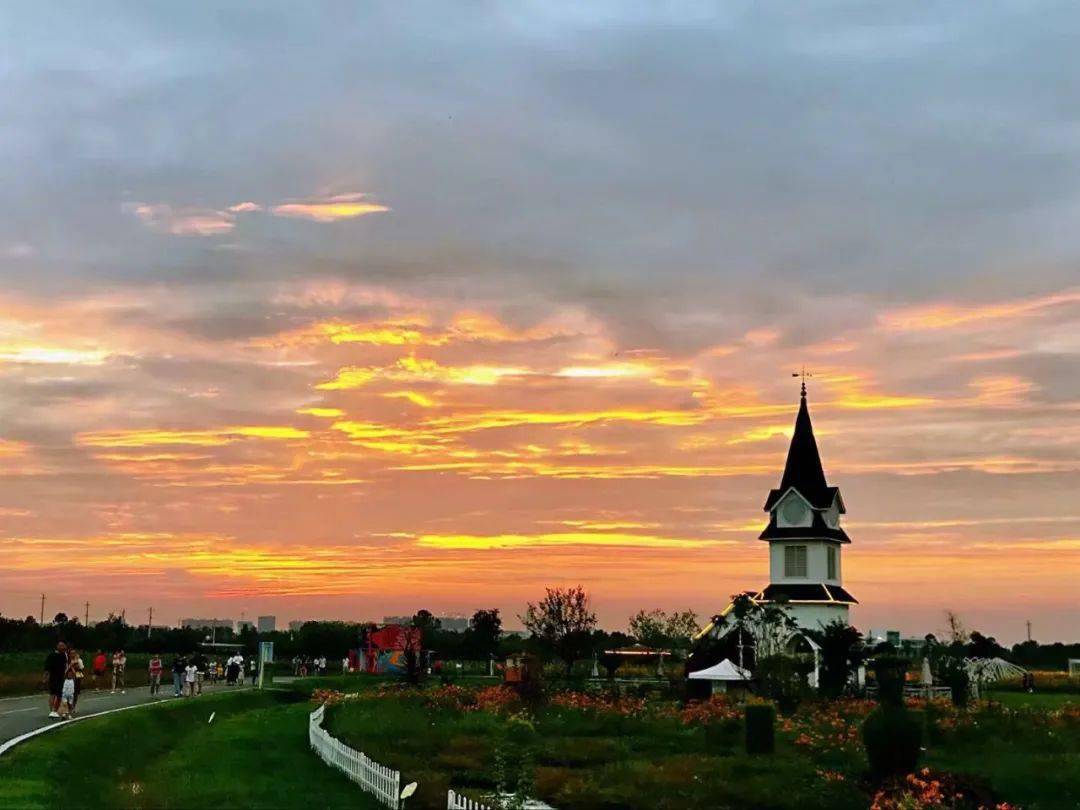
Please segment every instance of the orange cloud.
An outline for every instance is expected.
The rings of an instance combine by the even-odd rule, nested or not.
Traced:
[[[238,426],[213,429],[175,431],[169,430],[119,430],[92,432],[79,434],[77,438],[80,444],[93,447],[140,447],[160,445],[180,445],[213,446],[224,445],[247,438],[282,440],[297,440],[309,438],[310,432],[287,426]]]
[[[413,383],[420,382],[459,385],[475,385],[488,386],[498,384],[503,378],[524,376],[534,373],[524,368],[480,365],[460,366],[442,366],[436,360],[418,358],[411,355],[397,361],[394,365],[387,367],[347,367],[340,370],[334,379],[317,385],[319,390],[349,390],[361,387],[376,379],[382,379]]]
[[[889,331],[931,331],[960,328],[980,328],[993,322],[1037,316],[1049,309],[1080,304],[1080,289],[1072,289],[1040,297],[999,302],[988,304],[966,304],[947,303],[915,306],[884,313],[879,318],[880,323]]]
[[[391,210],[386,206],[366,201],[367,194],[360,193],[349,193],[302,201],[285,203],[273,206],[270,210],[276,216],[307,219],[322,223],[326,223],[355,218],[374,213],[383,213]]]
[[[592,531],[588,532],[568,532],[525,535],[517,534],[487,535],[422,535],[416,541],[418,546],[435,548],[480,550],[545,546],[610,546],[666,548],[696,548],[730,543],[730,541],[679,538],[611,532]]]

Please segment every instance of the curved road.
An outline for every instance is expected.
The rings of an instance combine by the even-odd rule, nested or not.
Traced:
[[[42,692],[31,696],[0,698],[0,745],[13,738],[45,726],[63,724],[67,721],[50,719],[47,696]],[[129,689],[124,693],[112,693],[108,690],[83,692],[78,703],[78,716],[84,716],[113,709],[174,700],[171,681],[167,687],[163,683],[161,693],[151,696],[146,686]],[[218,685],[204,684],[204,693],[211,693],[252,688],[248,685],[233,687]]]

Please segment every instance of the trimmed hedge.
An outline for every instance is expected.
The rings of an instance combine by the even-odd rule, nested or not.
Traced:
[[[901,707],[884,704],[874,709],[866,718],[862,727],[863,740],[872,774],[879,779],[916,772],[922,741],[922,728],[921,715],[917,716]]]
[[[775,719],[776,713],[774,707],[768,704],[750,704],[745,707],[746,747],[747,754],[772,754],[775,749]]]

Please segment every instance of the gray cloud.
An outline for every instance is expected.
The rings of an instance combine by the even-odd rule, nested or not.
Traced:
[[[227,283],[240,272],[237,258],[204,243],[139,228],[122,207],[147,200],[181,210],[221,211],[240,200],[274,200],[345,191],[371,191],[394,209],[391,215],[333,224],[242,217],[228,237],[255,257],[287,256],[264,270],[291,275],[327,263],[352,279],[513,277],[522,288],[576,297],[617,285],[640,321],[660,293],[668,306],[716,305],[732,292],[768,283],[911,299],[978,282],[998,294],[1060,286],[1080,246],[1073,234],[1039,224],[1073,208],[1079,163],[1072,44],[1079,16],[1069,6],[966,10],[947,5],[921,7],[737,4],[722,12],[701,8],[671,18],[641,7],[583,14],[529,7],[462,10],[435,4],[407,13],[391,5],[300,13],[289,3],[249,10],[238,4],[214,14],[162,4],[105,11],[93,3],[60,16],[32,5],[7,16],[3,100],[7,114],[0,159],[7,180],[0,196],[11,215],[0,229],[0,240],[35,245],[36,254],[0,258],[0,273],[17,285],[140,283],[168,276]],[[1018,278],[1016,263],[1043,268]]]

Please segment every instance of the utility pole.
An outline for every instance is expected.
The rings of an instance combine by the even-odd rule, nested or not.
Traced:
[[[1027,640],[1028,642],[1032,641],[1031,628],[1032,624],[1030,620],[1026,620]]]
[[[44,616],[46,596],[43,592],[41,595],[41,602],[39,622],[40,625],[44,625]]]
[[[87,627],[89,626],[89,609],[90,603],[86,600],[84,608],[85,606],[84,626]]]
[[[150,638],[152,629],[152,625],[153,609],[151,606],[148,610],[149,610],[149,614],[147,632],[147,637]]]

